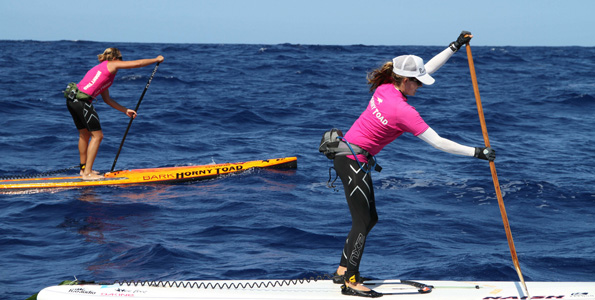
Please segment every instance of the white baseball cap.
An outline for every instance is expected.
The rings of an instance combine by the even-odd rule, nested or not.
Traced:
[[[413,55],[404,55],[393,58],[393,72],[398,75],[406,77],[415,77],[421,82],[426,85],[432,85],[435,81],[426,71],[424,64],[423,59],[417,56]]]

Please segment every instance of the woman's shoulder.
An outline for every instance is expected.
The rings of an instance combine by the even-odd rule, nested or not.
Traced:
[[[105,61],[102,63],[105,63],[105,69],[111,74],[115,74],[118,70],[120,68],[118,65],[119,61]]]
[[[389,90],[394,89],[394,85],[390,83],[385,83],[380,85],[379,85],[376,90],[377,91],[391,91]]]
[[[374,95],[381,98],[393,100],[397,102],[405,102],[405,104],[407,100],[399,90],[392,84],[383,84],[378,87],[375,92]]]

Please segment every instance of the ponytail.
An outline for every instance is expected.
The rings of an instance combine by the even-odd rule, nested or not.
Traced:
[[[118,59],[121,55],[120,51],[116,48],[112,47],[111,48],[107,48],[102,54],[97,55],[99,61],[102,62],[108,60],[106,61],[110,61]]]
[[[397,75],[393,72],[393,63],[394,62],[390,61],[385,63],[385,64],[369,73],[368,72],[367,79],[369,85],[370,83],[370,92],[374,92],[380,85],[385,84],[394,84],[399,85],[402,81],[404,77]]]

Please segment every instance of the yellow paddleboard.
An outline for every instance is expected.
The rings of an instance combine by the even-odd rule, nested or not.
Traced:
[[[103,179],[95,180],[82,180],[80,176],[54,177],[48,177],[0,180],[0,191],[4,191],[28,189],[66,188],[96,186],[157,183],[172,183],[201,180],[213,178],[223,175],[240,172],[254,168],[297,168],[297,157],[281,158],[233,163],[216,164],[192,166],[123,170],[105,173]]]

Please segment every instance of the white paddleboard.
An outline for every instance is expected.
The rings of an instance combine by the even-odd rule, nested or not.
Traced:
[[[227,281],[153,281],[122,283],[103,285],[92,284],[51,286],[44,289],[39,293],[37,299],[42,300],[52,300],[121,299],[130,298],[143,300],[188,299],[212,300],[235,299],[306,299],[310,300],[353,299],[353,296],[341,295],[340,284],[335,284],[330,280],[249,280]],[[433,287],[430,293],[420,293],[418,287],[403,283],[399,280],[378,280],[365,282],[376,291],[383,293],[382,299],[423,300],[483,300],[518,299],[554,299],[595,300],[595,282],[526,282],[529,297],[525,292],[520,282],[500,281],[501,282],[434,281],[414,280]]]

